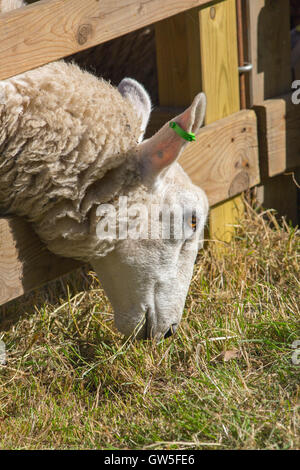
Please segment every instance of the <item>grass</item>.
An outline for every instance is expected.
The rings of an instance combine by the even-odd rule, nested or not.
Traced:
[[[282,221],[280,226],[271,211],[261,215],[248,207],[245,217],[237,228],[235,239],[220,253],[217,242],[210,241],[198,256],[182,322],[177,335],[159,343],[126,341],[114,330],[112,310],[96,278],[87,270],[81,270],[3,307],[0,315],[1,337],[7,349],[7,364],[0,366],[0,449],[295,449],[299,448],[299,365],[292,363],[292,342],[300,339],[299,316],[299,232]]]

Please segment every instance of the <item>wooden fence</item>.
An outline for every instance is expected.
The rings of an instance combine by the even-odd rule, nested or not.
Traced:
[[[290,48],[289,4],[288,0],[242,0],[244,57],[253,64],[253,71],[245,77],[247,109],[240,109],[239,66],[236,0],[208,1],[204,0],[78,0],[43,0],[24,8],[0,15],[0,79],[4,79],[128,33],[149,24],[155,23],[157,67],[160,107],[154,111],[148,130],[149,135],[177,113],[179,108],[189,105],[196,93],[202,90],[206,92],[208,104],[205,127],[201,130],[196,143],[187,147],[180,161],[194,182],[206,191],[211,205],[210,224],[210,235],[226,240],[230,239],[232,228],[242,208],[241,192],[257,185],[263,193],[264,203],[297,222],[297,188],[290,174],[300,168],[300,107],[292,103]],[[21,218],[0,218],[0,305],[79,266],[78,262],[57,257],[49,252],[34,233],[29,224]]]

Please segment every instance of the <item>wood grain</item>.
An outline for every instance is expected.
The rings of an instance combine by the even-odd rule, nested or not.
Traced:
[[[204,189],[208,197],[211,206],[221,203],[260,182],[258,146],[257,120],[254,111],[243,110],[203,127],[197,135],[196,141],[188,145],[181,156],[179,161],[194,183]],[[160,108],[153,112],[147,135],[150,136],[168,121],[174,118],[182,110],[169,108]]]
[[[202,74],[203,91],[207,94],[208,102],[206,117],[206,125],[240,110],[239,95],[238,55],[237,44],[237,32],[235,0],[227,0],[199,10]]]
[[[239,95],[238,58],[237,37],[236,8],[235,0],[225,0],[198,10],[199,22],[202,87],[206,94],[208,104],[206,118],[207,124],[236,112],[240,110]],[[213,208],[210,213],[209,228],[211,238],[229,242],[234,232],[234,226],[243,210],[243,204],[241,196],[237,196],[231,200]],[[238,185],[242,182],[242,175]],[[222,165],[218,169],[218,173]]]
[[[200,130],[195,144],[188,145],[180,158],[180,162],[195,184],[204,189],[207,195],[211,206],[227,200],[260,182],[258,159],[257,125],[255,113],[249,110],[245,110],[213,123]]]
[[[213,2],[202,8],[195,8],[175,17],[167,19],[156,25],[157,53],[160,104],[164,106],[188,106],[196,94],[201,90],[205,92],[207,97],[206,125],[238,111],[239,107],[239,90],[237,38],[235,0],[224,0],[220,2]],[[243,207],[240,197],[212,209],[210,217],[210,232],[212,237],[230,240],[232,228],[237,219],[237,209],[241,211]],[[213,204],[218,200],[228,199],[228,186],[225,185],[226,197],[218,195],[215,199],[209,194]],[[232,195],[235,189],[242,186],[242,176],[232,187]],[[194,169],[191,160],[195,163],[197,156],[189,161],[189,171],[192,177]],[[206,182],[199,177],[196,182],[202,186]],[[213,165],[217,165],[216,159]]]
[[[253,107],[257,114],[259,126],[258,127],[260,147],[260,152],[261,170],[263,179],[274,176],[300,166],[300,106],[292,103],[292,93],[272,99],[266,100],[261,104]]]
[[[104,42],[183,11],[207,3],[207,0],[100,0],[42,0],[36,3],[0,16],[0,79],[4,79]]]
[[[249,23],[248,27],[249,37],[248,46],[253,69],[249,80],[248,101],[250,106],[255,106],[261,131],[260,140],[260,164],[264,186],[257,187],[257,200],[267,209],[276,209],[279,215],[286,216],[296,224],[300,221],[297,209],[297,188],[292,178],[277,173],[299,163],[299,130],[297,135],[298,118],[296,108],[286,100],[281,101],[272,99],[290,92],[292,79],[291,74],[290,19],[290,2],[283,0],[248,0],[248,9]],[[276,178],[268,179],[266,178],[277,174]],[[290,118],[294,113],[295,119]]]
[[[185,14],[180,14],[160,22],[155,25],[156,52],[157,62],[159,100],[160,106],[181,106],[185,107],[189,106],[193,98],[191,91],[189,78],[190,54],[194,55],[194,52],[189,53],[188,33]],[[200,90],[198,89],[195,94]]]
[[[0,218],[0,305],[48,282],[73,270],[81,265],[80,263],[71,259],[60,258],[50,253],[42,243],[32,229],[30,225],[21,218]]]
[[[284,94],[290,90],[291,78],[291,56],[290,33],[290,15],[289,2],[285,0],[247,0],[248,12],[248,48],[249,60],[253,65],[253,69],[250,75],[248,94],[249,106],[259,104],[266,99],[275,97],[279,95]]]

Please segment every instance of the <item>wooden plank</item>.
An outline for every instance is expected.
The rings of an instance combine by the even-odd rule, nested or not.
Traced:
[[[185,14],[180,14],[170,18],[168,18],[160,22],[155,25],[156,52],[157,62],[159,100],[160,105],[165,107],[176,106],[186,107],[190,105],[195,95],[201,90],[199,85],[192,96],[189,71],[191,54],[193,57],[198,54],[193,50],[189,51],[188,34]]]
[[[235,0],[223,0],[203,9],[196,8],[176,17],[167,19],[156,25],[157,56],[160,104],[164,106],[188,106],[196,93],[202,90],[206,93],[208,105],[206,117],[206,124],[222,118],[239,110],[239,87],[236,30],[236,21]],[[228,233],[233,231],[232,227],[236,220],[236,206],[240,212],[243,208],[240,196],[231,201],[225,203],[224,207],[216,207],[211,211],[210,222],[211,237],[224,237],[229,240]],[[184,167],[188,150],[186,150],[181,158],[181,162]],[[193,169],[189,157],[190,172]]]
[[[202,78],[203,90],[206,94],[208,103],[206,117],[206,125],[240,110],[239,95],[238,55],[237,44],[237,34],[236,17],[235,0],[226,0],[213,6],[204,8],[199,10],[200,32],[201,58],[202,64]]]
[[[157,49],[157,59],[158,69],[160,106],[174,106],[174,99],[177,106],[185,106],[189,105],[195,94],[202,90],[207,94],[207,103],[206,124],[213,122],[239,110],[239,94],[233,91],[239,88],[237,50],[237,46],[233,48],[228,36],[233,37],[236,45],[236,21],[234,4],[236,0],[225,0],[203,9],[196,8],[185,13],[162,21],[155,26]],[[234,73],[228,73],[233,69]]]
[[[197,135],[196,141],[188,146],[180,158],[180,162],[195,184],[203,188],[207,195],[211,206],[227,200],[260,182],[260,175],[258,159],[257,121],[254,111],[244,110],[217,121],[202,128]],[[159,129],[166,122],[172,119],[180,110],[164,108],[153,111],[153,116],[150,122],[149,136]]]
[[[240,109],[239,96],[238,58],[236,12],[235,0],[227,0],[199,10],[199,27],[201,54],[201,68],[203,89],[207,96],[208,105],[206,119],[207,124],[236,112]],[[243,210],[242,198],[238,196],[212,209],[209,221],[211,238],[229,242],[234,232],[234,226]]]
[[[290,172],[286,174],[282,174],[266,180],[263,185],[258,188],[259,192],[258,196],[262,199],[263,207],[275,209],[279,215],[284,215],[288,222],[289,222],[296,226],[299,222],[299,209],[296,204],[297,198],[297,187]],[[297,178],[299,182],[299,176]]]
[[[239,88],[236,30],[235,0],[224,0],[218,3],[210,3],[209,7],[202,9],[196,8],[176,17],[165,20],[156,25],[157,56],[160,104],[164,106],[185,106],[189,105],[195,94],[202,90],[206,93],[208,105],[206,117],[206,124],[222,118],[239,110]],[[239,196],[233,200],[225,203],[224,207],[216,207],[211,211],[210,222],[211,236],[229,240],[228,232],[233,232],[232,226],[236,221],[237,212],[236,207],[241,212],[243,205]],[[188,165],[189,172],[193,173],[193,166],[190,161],[196,162],[196,157],[190,157],[188,148],[180,160],[183,166]],[[198,183],[204,186],[205,182],[199,177]],[[214,142],[218,140],[214,134]]]
[[[290,105],[283,113],[284,103],[272,100],[273,98],[290,92],[292,79],[291,72],[290,25],[290,2],[283,0],[274,1],[268,0],[248,0],[249,33],[248,46],[251,61],[254,67],[249,82],[248,96],[250,106],[260,106],[266,99],[271,99],[268,105],[268,111],[257,107],[260,128],[264,122],[268,132],[261,140],[261,155],[260,164],[264,186],[257,187],[257,200],[266,208],[274,208],[281,216],[286,216],[296,224],[300,221],[297,216],[297,188],[292,178],[278,175],[276,178],[266,179],[267,176],[275,175],[287,166],[293,165],[298,155],[297,151],[299,139],[293,129],[293,124],[283,116],[291,111]],[[293,144],[295,147],[295,151],[291,149]],[[278,133],[277,137],[275,130],[276,126]],[[285,201],[289,197],[288,205]],[[284,130],[285,123],[288,127]],[[275,126],[272,132],[271,126]],[[281,156],[277,150],[282,152]],[[271,141],[263,140],[267,138]]]
[[[30,225],[21,218],[10,218],[0,219],[0,305],[20,296],[29,291],[42,285],[47,282],[65,274],[73,270],[82,264],[72,259],[61,258],[50,253],[42,243],[32,229]]]
[[[0,16],[0,79],[4,79],[39,66],[104,42],[178,13],[209,2],[205,0],[159,0],[84,0],[41,0],[35,4],[4,14]]]
[[[271,177],[300,166],[300,106],[292,102],[292,93],[273,99],[265,100],[262,104],[258,105],[253,108],[257,114],[258,120],[258,127],[260,147],[260,155],[262,178]]]
[[[180,162],[195,184],[203,188],[207,195],[211,206],[229,199],[260,182],[258,158],[257,122],[254,111],[245,110],[213,123],[200,130],[195,145],[189,145],[180,159]],[[228,206],[233,201],[227,201]],[[236,206],[236,200],[233,205]]]
[[[291,77],[291,57],[290,34],[290,17],[289,2],[286,0],[247,0],[248,12],[248,49],[249,59],[253,65],[253,69],[250,75],[249,88],[248,92],[249,96],[249,105],[259,104],[266,99],[284,94],[290,91]]]

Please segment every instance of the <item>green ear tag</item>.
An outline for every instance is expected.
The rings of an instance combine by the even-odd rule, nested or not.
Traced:
[[[174,129],[174,130],[179,136],[188,141],[195,141],[196,139],[195,134],[184,131],[178,124],[174,122],[170,122],[169,126]]]

